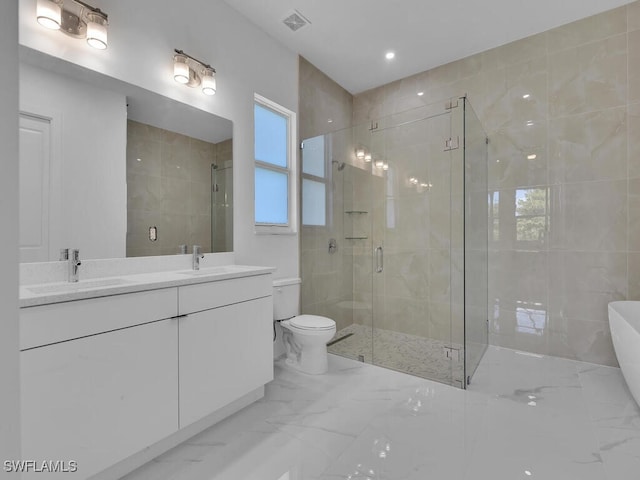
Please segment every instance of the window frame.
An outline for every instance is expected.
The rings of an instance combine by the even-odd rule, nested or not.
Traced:
[[[256,191],[255,184],[253,189],[254,223],[255,234],[278,235],[292,235],[297,233],[298,225],[297,170],[296,125],[297,127],[296,113],[254,92],[253,110],[256,105],[270,110],[286,118],[287,122],[287,168],[255,159],[255,113],[254,117],[254,173],[253,178],[255,183],[255,169],[260,168],[275,172],[287,174],[287,197],[288,209],[287,216],[288,220],[286,224],[258,223],[255,217],[255,195]]]

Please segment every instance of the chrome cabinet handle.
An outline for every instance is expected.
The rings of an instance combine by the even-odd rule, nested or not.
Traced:
[[[375,250],[376,262],[376,272],[380,274],[383,270],[384,266],[384,259],[383,248],[382,246],[378,246]]]

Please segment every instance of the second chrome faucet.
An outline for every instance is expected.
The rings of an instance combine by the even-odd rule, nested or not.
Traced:
[[[79,249],[69,249],[68,258],[68,282],[79,282],[79,267],[81,263],[79,259]]]
[[[200,259],[204,258],[204,256],[201,252],[201,246],[197,245],[194,245],[193,247],[192,266],[193,270],[199,270],[200,268]]]

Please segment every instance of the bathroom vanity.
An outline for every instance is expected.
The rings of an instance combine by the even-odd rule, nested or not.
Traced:
[[[82,281],[76,284],[61,283],[21,286],[21,338],[22,456],[27,459],[77,461],[77,478],[87,478],[120,463],[120,469],[100,478],[115,478],[261,397],[266,383],[273,379],[272,322],[272,268],[230,265],[195,271],[151,273]]]

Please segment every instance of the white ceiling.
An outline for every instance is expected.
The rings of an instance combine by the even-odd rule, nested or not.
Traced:
[[[270,35],[295,52],[301,55],[353,94],[420,72],[598,13],[632,2],[631,0],[293,0],[224,0],[230,5]],[[295,10],[303,14],[311,23],[294,33],[281,22]],[[384,52],[394,50],[396,54],[394,61],[386,61]]]

